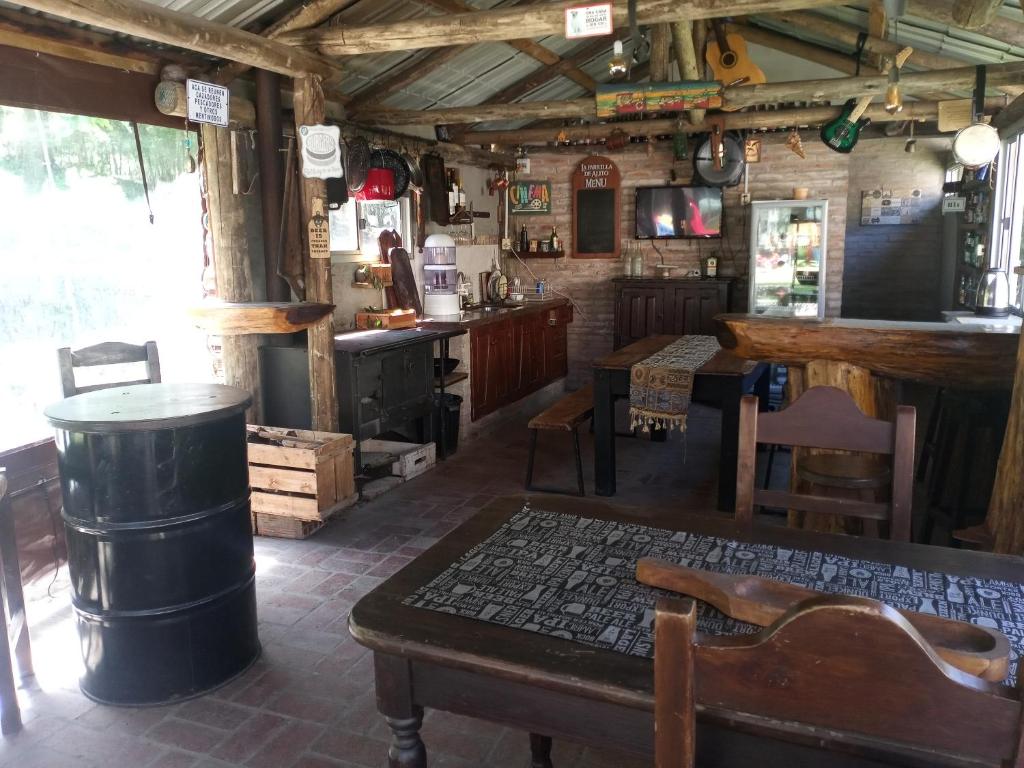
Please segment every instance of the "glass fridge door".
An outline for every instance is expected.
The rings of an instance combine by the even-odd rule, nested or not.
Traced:
[[[801,317],[822,317],[824,305],[827,200],[787,201],[753,204],[751,235],[751,276],[750,309],[751,313]]]

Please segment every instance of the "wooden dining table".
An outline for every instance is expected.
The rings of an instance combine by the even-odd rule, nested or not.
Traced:
[[[692,400],[717,405],[721,411],[717,509],[731,512],[735,505],[736,472],[738,452],[739,407],[742,396],[753,391],[766,404],[768,393],[768,365],[749,361],[722,350],[697,370],[694,377]],[[674,335],[656,335],[644,338],[621,348],[594,363],[594,400],[595,492],[601,496],[614,496],[616,492],[616,439],[615,406],[616,400],[629,396],[631,368],[682,337]],[[655,432],[652,439],[664,439],[664,433]]]
[[[1024,566],[1019,558],[890,541],[814,533],[762,524],[744,536],[729,515],[671,510],[629,509],[594,500],[535,495],[498,499],[360,600],[351,611],[349,626],[354,639],[373,651],[378,705],[393,732],[388,764],[393,768],[426,768],[428,747],[418,735],[425,709],[440,709],[527,731],[535,768],[549,768],[552,737],[647,756],[653,755],[653,664],[650,659],[599,648],[556,637],[406,604],[407,599],[442,573],[522,510],[527,499],[533,509],[741,540],[969,577],[1024,581]],[[978,766],[952,756],[916,753],[908,748],[840,731],[820,729],[738,711],[720,711],[706,706],[699,710],[697,739],[699,764],[703,766],[749,765],[770,766],[929,766]]]

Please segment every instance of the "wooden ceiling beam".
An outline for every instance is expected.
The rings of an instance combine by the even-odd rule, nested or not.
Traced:
[[[606,139],[615,131],[622,131],[629,135],[654,136],[679,132],[692,133],[705,133],[712,129],[707,122],[694,125],[678,119],[653,119],[655,120],[542,128],[528,128],[498,131],[472,131],[465,134],[462,140],[468,145],[492,145],[507,146],[554,143],[556,134],[563,131],[567,141],[598,141]],[[817,126],[838,116],[841,110],[838,106],[824,106],[781,110],[725,113],[725,130],[746,130]],[[870,106],[864,115],[876,122],[895,122],[907,120],[932,121],[938,118],[938,101],[905,102],[904,111],[895,115],[889,115],[881,104]],[[986,113],[995,112],[1005,104],[1005,97],[986,99]]]
[[[78,28],[57,20],[4,8],[0,10],[0,45],[56,56],[62,58],[150,75],[158,74],[165,63],[174,62],[188,66],[201,67],[204,63],[197,58],[171,51],[159,51],[134,45],[104,33]]]
[[[909,0],[907,10],[909,15],[955,27],[959,26],[954,17],[954,10],[956,6],[956,0]],[[989,23],[976,31],[1004,44],[1020,47],[1024,47],[1024,23],[996,15]]]
[[[507,45],[527,55],[546,66],[556,66],[563,60],[558,54],[531,40],[523,38],[504,41]],[[476,8],[463,0],[416,0],[418,2],[449,13],[457,14],[477,12]],[[596,81],[578,67],[566,67],[562,74],[580,85],[592,93],[596,90]],[[521,7],[538,4],[541,0],[526,0],[522,2],[514,2],[510,4]]]
[[[435,18],[422,18],[361,26],[341,26],[286,34],[280,38],[296,45],[312,45],[329,55],[352,55],[486,42],[536,38],[551,35],[564,35],[565,10],[579,3],[574,0],[563,0],[522,8],[505,8],[470,12]],[[841,5],[843,0],[636,0],[636,17],[639,24],[648,25],[690,19],[714,18],[728,15],[775,12],[803,8]],[[616,28],[629,28],[627,0],[613,0],[613,17]]]
[[[260,35],[272,40],[285,33],[315,27],[327,21],[336,14],[357,3],[360,0],[310,0],[295,8],[270,24]],[[244,63],[233,62],[221,67],[213,73],[212,80],[222,84],[227,84],[248,71],[250,67]]]
[[[999,10],[1003,5],[1003,0],[955,0],[952,10],[952,17],[959,26],[969,30],[977,30],[989,24],[997,15]]]
[[[806,42],[790,36],[748,23],[734,23],[747,42],[756,44],[834,69],[849,75],[854,75],[857,71],[856,60],[849,54],[841,53],[828,47]],[[880,70],[870,65],[861,64],[860,74],[879,74]]]
[[[321,56],[232,27],[161,7],[141,0],[18,0],[21,6],[74,21],[176,47],[238,62],[291,76],[313,73],[332,80],[341,78],[340,65]]]
[[[777,22],[785,23],[789,27],[834,41],[843,45],[856,49],[859,37],[863,31],[859,27],[830,19],[812,13],[801,11],[774,13],[771,18]],[[961,67],[967,62],[962,59],[915,49],[908,63],[913,68],[938,70]],[[868,34],[864,46],[864,53],[894,56],[905,46],[895,41],[884,40]],[[1020,88],[1015,86],[999,86],[999,90],[1015,97],[1022,92]]]
[[[673,53],[680,74],[680,78],[686,80],[701,80],[703,72],[702,62],[698,63],[698,53],[695,48],[693,34],[693,25],[691,21],[674,22],[671,26]],[[705,118],[705,109],[692,109],[687,111],[687,117],[692,124],[702,123]]]
[[[378,110],[361,112],[360,119],[365,122],[383,125],[441,124],[483,122],[487,121],[559,118],[566,119],[592,118],[596,116],[595,100],[591,97],[573,100],[539,101],[419,110]],[[884,94],[889,80],[884,74],[858,77],[832,78],[752,85],[729,86],[723,90],[723,102],[727,106],[739,109],[753,106],[795,102],[836,102],[858,97]],[[956,69],[904,74],[901,79],[901,88],[907,93],[916,93],[968,89],[974,84],[975,67],[961,67]],[[988,81],[995,85],[1024,85],[1024,61],[989,66]]]

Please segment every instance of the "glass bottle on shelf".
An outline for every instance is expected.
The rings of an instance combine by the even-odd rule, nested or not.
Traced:
[[[623,275],[626,277],[633,277],[632,267],[631,250],[629,241],[626,241],[622,249],[622,255]]]
[[[560,239],[557,234],[556,228],[553,225],[551,229],[550,244],[550,252],[556,252],[561,250],[561,243]]]
[[[631,259],[631,269],[633,277],[643,277],[645,271],[644,256],[639,244],[639,243],[634,244]]]
[[[519,253],[527,253],[529,249],[529,238],[526,226],[527,225],[523,224],[519,236]]]

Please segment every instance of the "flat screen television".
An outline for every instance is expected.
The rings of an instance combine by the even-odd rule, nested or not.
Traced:
[[[690,186],[663,186],[659,187],[637,187],[636,192],[635,220],[636,222],[636,239],[714,238],[721,237],[723,209],[723,193],[720,187]]]

